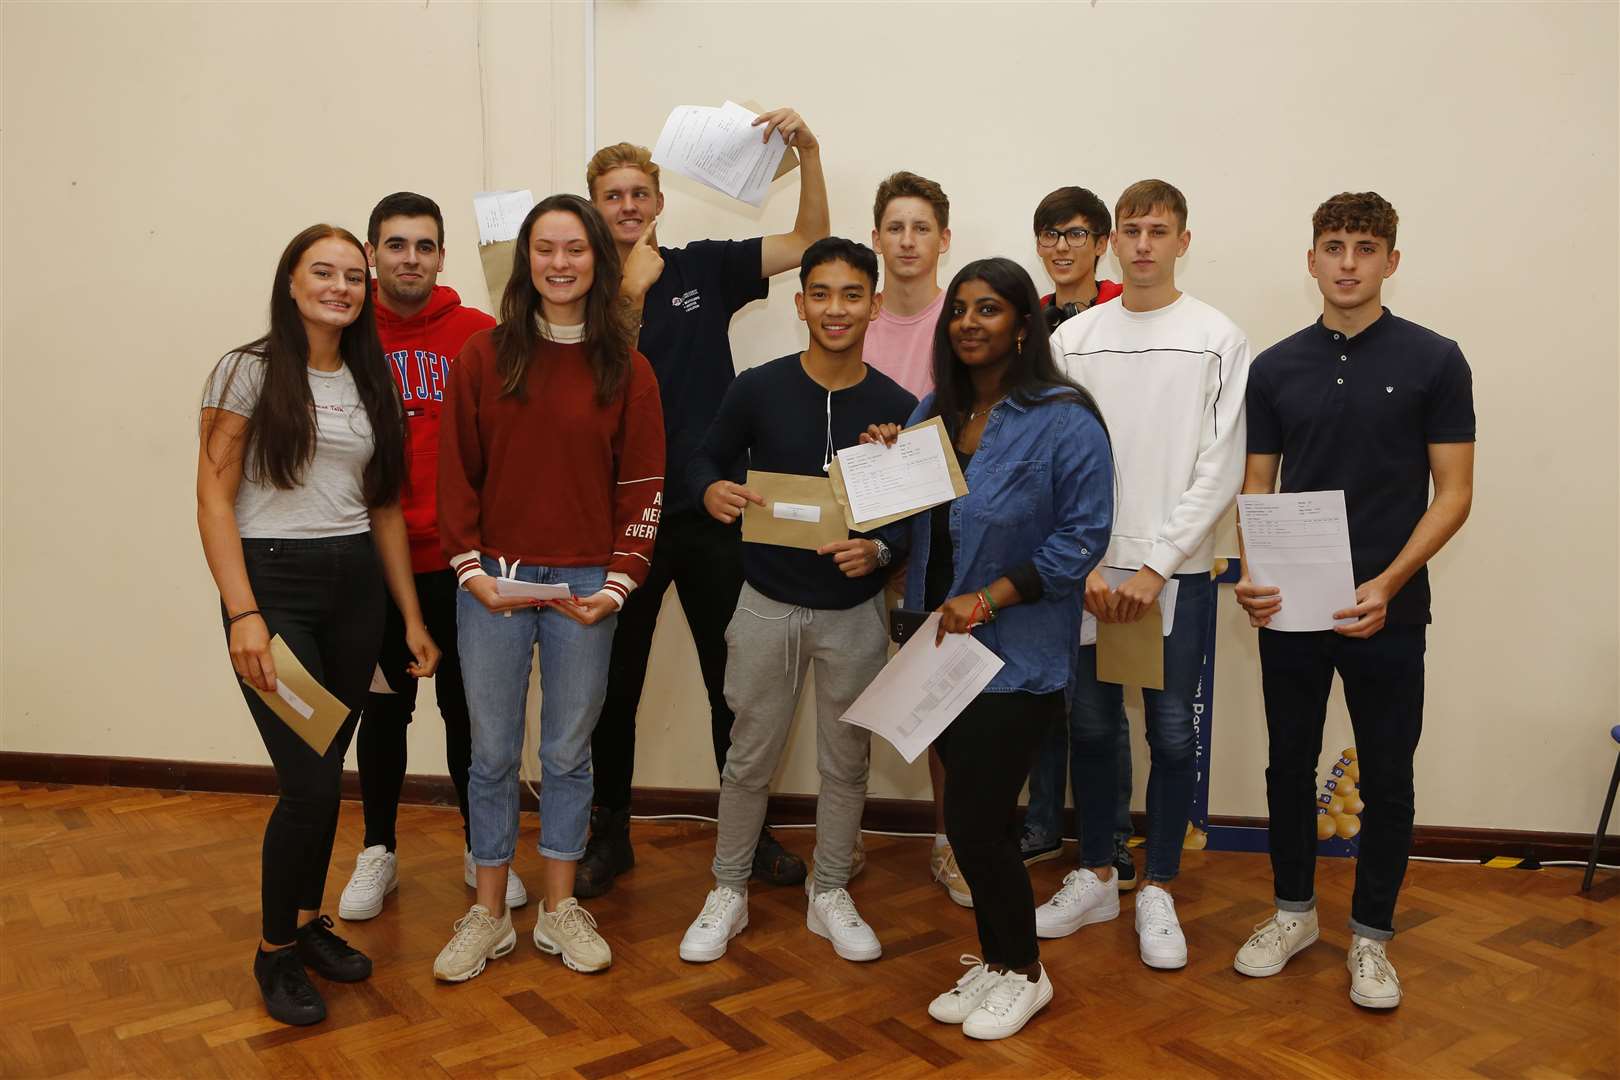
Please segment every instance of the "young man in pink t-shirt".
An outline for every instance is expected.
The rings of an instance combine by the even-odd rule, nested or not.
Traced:
[[[882,258],[882,309],[869,325],[864,344],[864,360],[921,400],[933,391],[933,342],[945,295],[937,280],[938,259],[950,248],[949,200],[938,183],[905,170],[890,175],[879,184],[875,200],[872,245]],[[945,836],[943,809],[944,767],[937,753],[930,749],[929,762],[935,813],[935,835],[930,860],[931,873],[958,905],[972,907],[972,897]]]
[[[866,343],[866,361],[921,400],[933,390],[932,347],[935,328],[943,303],[943,291],[937,280],[938,259],[949,249],[949,201],[937,182],[903,170],[890,175],[878,185],[874,209],[873,248],[882,256],[882,309],[869,326]]]

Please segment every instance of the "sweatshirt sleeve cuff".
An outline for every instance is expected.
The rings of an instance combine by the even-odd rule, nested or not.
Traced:
[[[476,576],[484,576],[486,572],[482,569],[480,552],[476,550],[470,550],[454,557],[450,560],[450,564],[455,574],[458,587],[465,588],[467,581]]]
[[[621,610],[629,594],[636,587],[635,583],[627,574],[615,571],[609,573],[603,587],[600,592],[610,597],[615,604],[617,610]]]
[[[1166,580],[1173,577],[1186,558],[1182,552],[1167,540],[1159,540],[1154,545],[1144,565],[1153,570]]]

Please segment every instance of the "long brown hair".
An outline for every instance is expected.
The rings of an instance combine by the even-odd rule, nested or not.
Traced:
[[[317,224],[304,229],[289,242],[276,266],[269,306],[269,328],[265,335],[238,348],[219,363],[231,365],[220,382],[222,400],[227,400],[245,359],[264,361],[263,381],[242,436],[244,477],[285,490],[298,486],[316,451],[317,429],[308,377],[309,343],[303,321],[290,290],[291,277],[306,251],[320,239],[337,238],[352,244],[364,259],[364,246],[351,232],[331,224]],[[368,507],[386,506],[398,500],[405,473],[403,407],[385,360],[376,329],[374,298],[368,281],[360,314],[340,334],[339,353],[354,379],[374,435],[374,451],[363,472],[363,496]],[[213,426],[205,422],[203,434],[205,445]]]
[[[628,376],[632,337],[623,305],[618,298],[623,269],[617,248],[599,212],[587,200],[567,193],[550,196],[533,207],[522,223],[516,239],[512,271],[500,304],[501,321],[492,333],[497,352],[496,371],[501,380],[502,394],[523,397],[527,371],[542,338],[538,326],[543,304],[530,272],[530,248],[535,222],[545,213],[559,211],[573,214],[581,220],[594,258],[594,279],[587,295],[583,343],[594,377],[599,404],[607,404],[619,393]]]

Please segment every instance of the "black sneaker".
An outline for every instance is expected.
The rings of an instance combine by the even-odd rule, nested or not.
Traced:
[[[796,885],[805,881],[807,876],[806,864],[802,859],[785,849],[768,828],[762,828],[753,861],[752,877],[773,885]]]
[[[302,1026],[318,1023],[326,1018],[326,1008],[320,995],[309,979],[295,946],[269,952],[257,951],[253,965],[254,973],[269,1015],[283,1024]]]
[[[576,868],[574,895],[579,898],[593,898],[606,893],[612,888],[615,878],[633,867],[635,859],[629,836],[629,808],[616,811],[593,805],[590,822],[590,832],[585,851]]]
[[[1134,890],[1136,886],[1136,869],[1125,838],[1116,836],[1115,841],[1115,850],[1113,863],[1119,882],[1119,891],[1124,892]]]
[[[332,932],[333,921],[329,916],[321,915],[298,929],[295,949],[302,964],[328,980],[339,982],[356,982],[368,978],[372,972],[372,961],[362,953],[347,944],[346,940]]]
[[[1020,835],[1020,853],[1023,862],[1026,867],[1061,856],[1063,848],[1061,836],[1053,841],[1038,837],[1026,828]]]

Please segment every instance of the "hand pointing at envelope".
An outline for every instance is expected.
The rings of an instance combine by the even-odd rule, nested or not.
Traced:
[[[721,480],[713,483],[706,489],[703,500],[705,509],[716,519],[728,525],[736,521],[749,502],[763,507],[767,502],[761,495],[749,488],[731,481]]]

